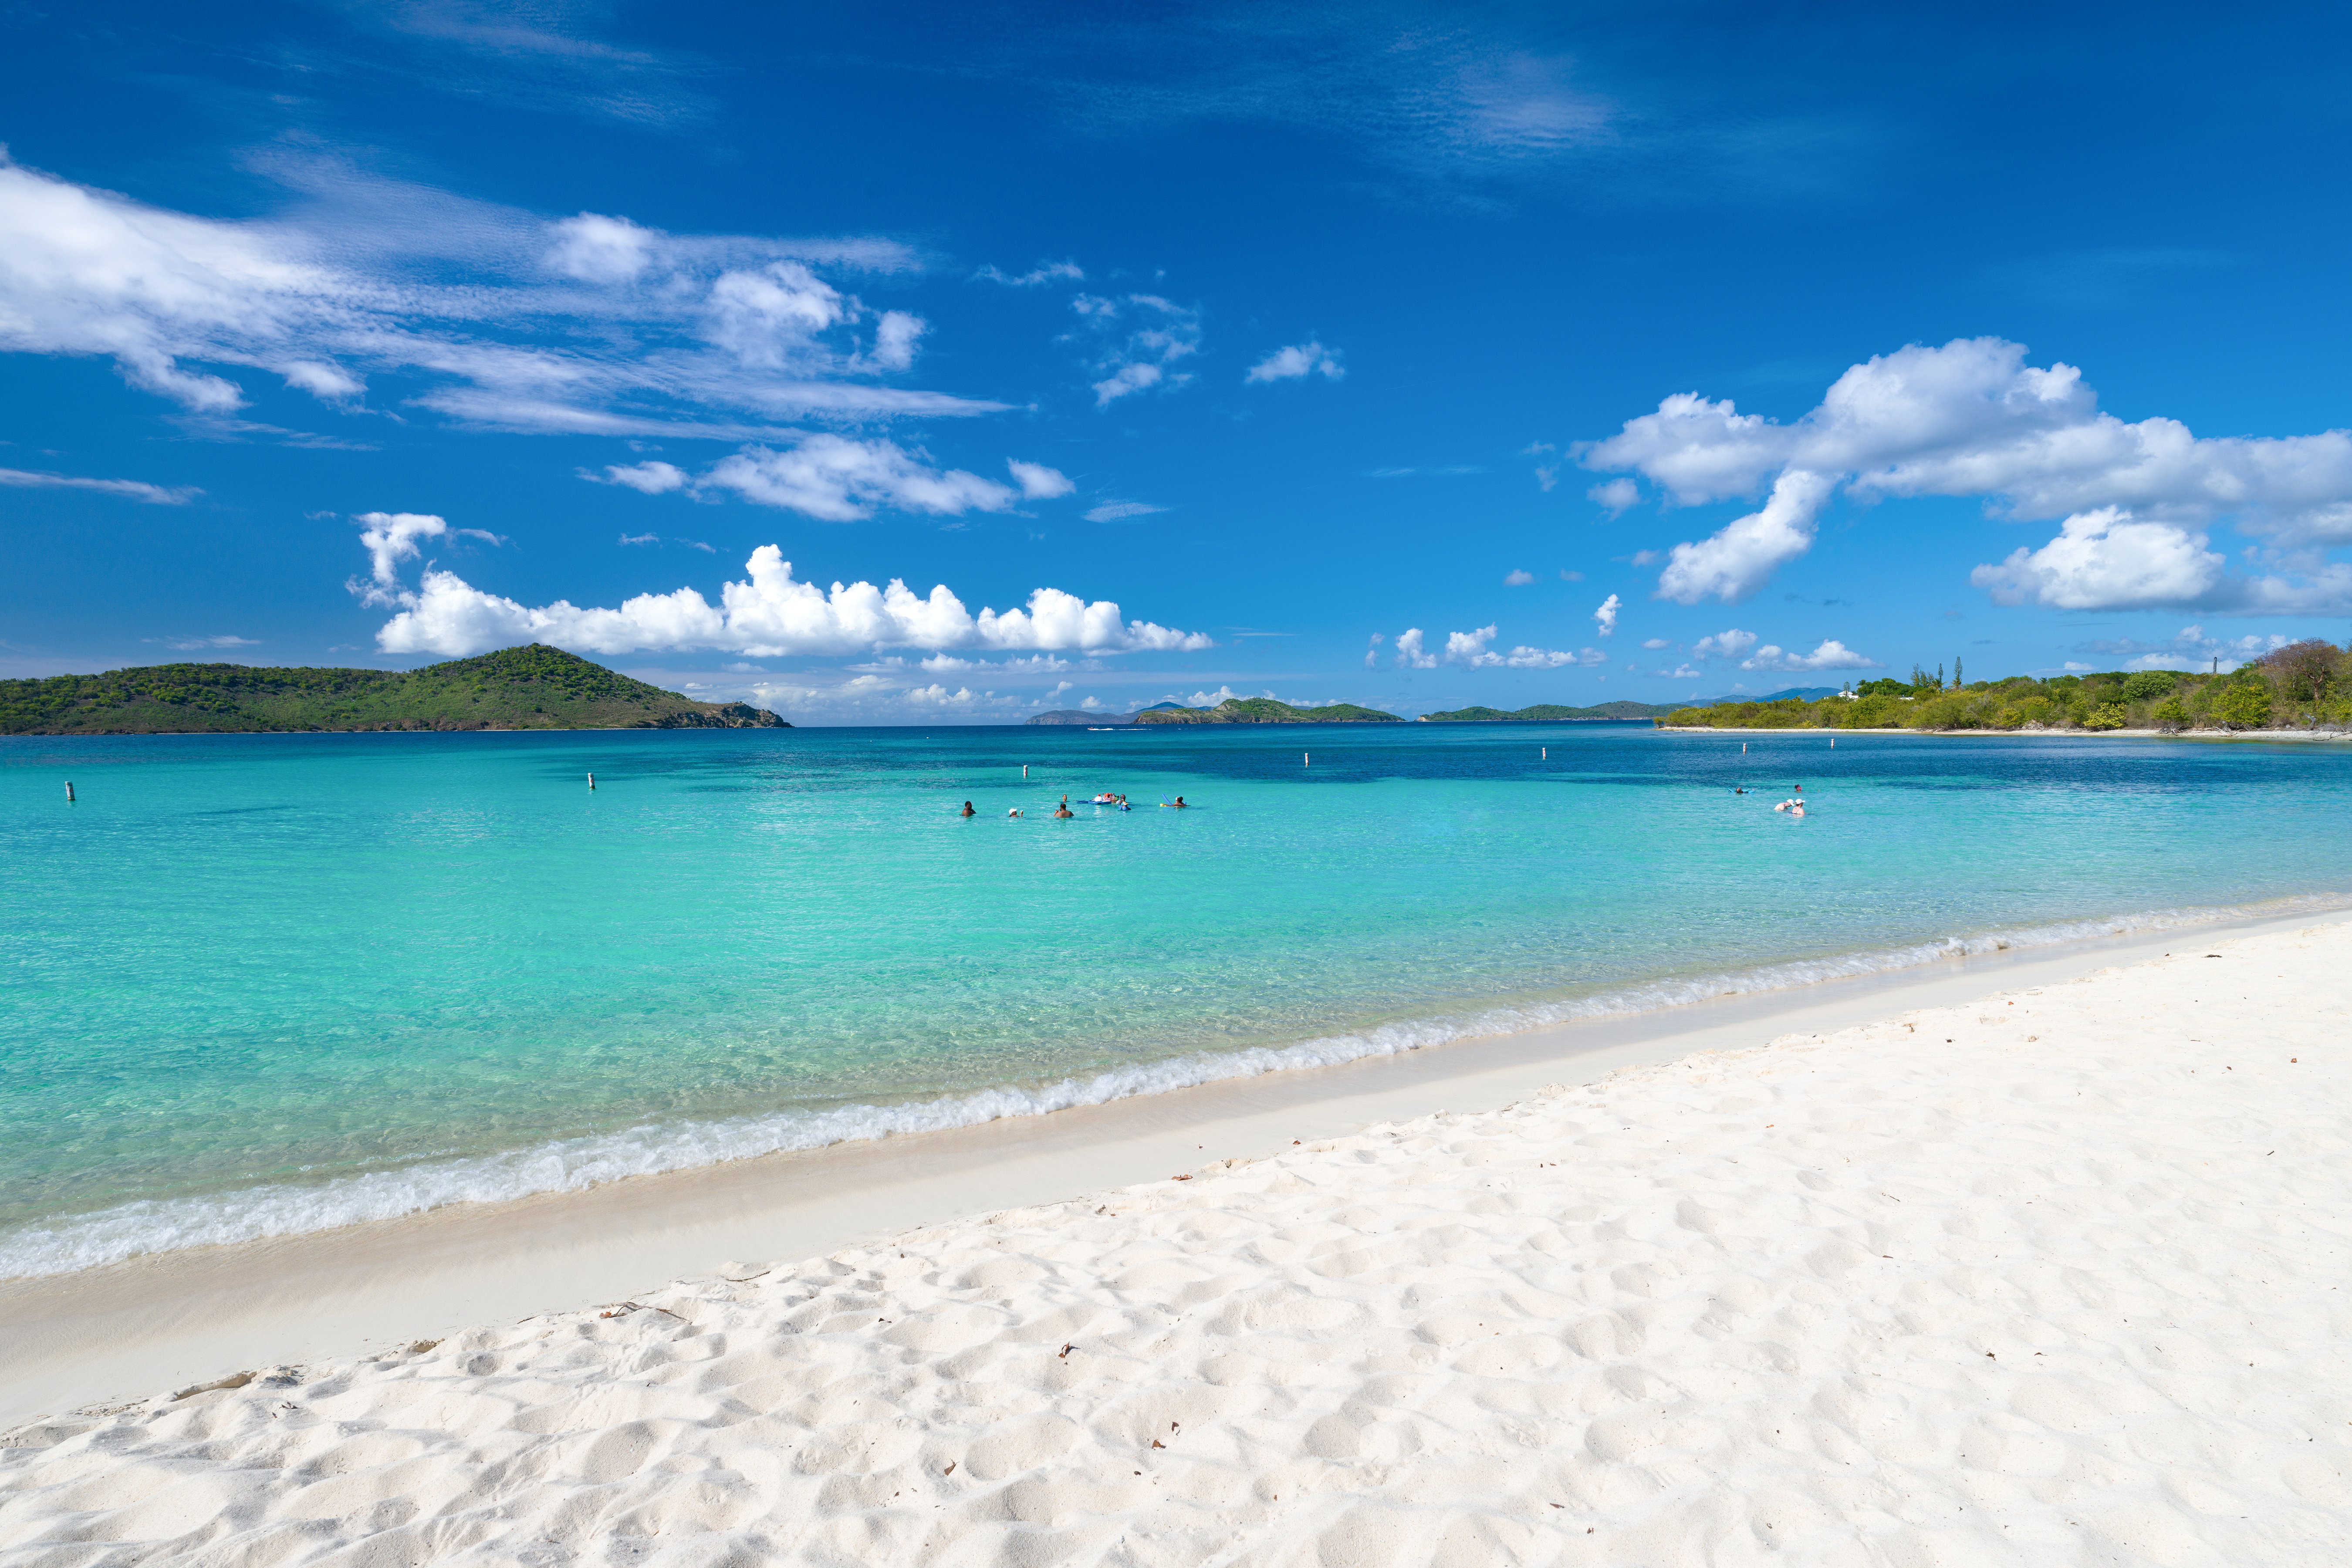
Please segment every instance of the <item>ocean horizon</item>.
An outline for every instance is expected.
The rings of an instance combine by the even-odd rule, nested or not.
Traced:
[[[0,741],[0,939],[12,999],[0,1062],[0,1276],[52,1275],[175,1247],[287,1235],[793,1149],[961,1125],[1493,1034],[1933,963],[1954,955],[2352,903],[2352,846],[2330,827],[2352,801],[2352,773],[2330,749],[2082,738],[1663,734],[1639,724],[1160,728],[1043,727],[42,738]],[[1770,808],[1800,786],[1812,809],[1800,820]],[[1131,795],[1132,812],[1086,804],[1102,790]]]

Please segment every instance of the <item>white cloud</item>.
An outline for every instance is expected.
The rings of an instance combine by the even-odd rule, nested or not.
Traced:
[[[647,545],[658,545],[660,542],[659,536],[653,533],[632,535],[625,533],[618,538],[618,544],[625,546]]]
[[[1731,627],[1724,632],[1703,637],[1691,647],[1693,658],[1701,659],[1715,658],[1729,659],[1741,658],[1759,641],[1757,634]]]
[[[100,479],[0,468],[0,487],[74,489],[128,497],[150,504],[180,505],[205,492],[194,486],[164,487],[137,480]]]
[[[1687,605],[1711,595],[1733,604],[1762,585],[1780,564],[1806,552],[1813,542],[1815,519],[1835,484],[1834,477],[1794,469],[1780,477],[1763,508],[1732,522],[1705,541],[1675,544],[1660,578],[1661,595]]]
[[[1444,657],[1446,661],[1472,668],[1553,668],[1576,665],[1591,666],[1605,662],[1606,655],[1590,647],[1578,652],[1518,646],[1506,653],[1495,651],[1487,646],[1496,637],[1498,626],[1491,625],[1473,631],[1449,633]]]
[[[1504,580],[1506,585],[1516,586],[1530,584],[1536,580],[1531,573],[1522,569],[1514,569],[1507,574]]]
[[[215,637],[163,639],[167,646],[176,650],[186,651],[207,649],[247,647],[260,645],[257,639],[251,639],[231,635]]]
[[[1378,650],[1384,638],[1382,633],[1375,632],[1370,635],[1368,647],[1363,659],[1364,666],[1368,670],[1377,667]]]
[[[1561,569],[1559,573],[1559,579],[1564,582],[1575,583],[1583,581],[1583,574],[1580,572],[1565,569]]]
[[[755,502],[796,510],[825,521],[853,521],[869,517],[877,505],[937,515],[1009,510],[1019,498],[1011,488],[961,469],[934,470],[887,439],[856,440],[820,433],[781,451],[754,445],[718,462],[698,483],[703,486],[732,490]]]
[[[626,487],[648,495],[667,493],[687,487],[689,478],[681,468],[664,461],[648,460],[633,466],[606,465],[603,478],[582,469],[579,476],[593,482]]]
[[[1393,662],[1397,667],[1425,669],[1437,668],[1438,659],[1425,651],[1423,631],[1419,628],[1411,628],[1398,635],[1395,640]]]
[[[438,517],[371,512],[360,518],[373,569],[371,583],[351,584],[366,604],[401,606],[376,636],[383,651],[460,656],[534,639],[586,653],[614,654],[657,648],[710,648],[755,657],[847,654],[895,647],[1021,651],[1187,651],[1215,646],[1210,637],[1139,620],[1123,621],[1117,603],[1084,601],[1055,588],[1034,589],[1024,607],[972,614],[942,584],[920,598],[895,578],[883,589],[863,581],[825,590],[794,579],[778,547],[763,544],[747,562],[748,581],[725,583],[717,607],[691,587],[631,598],[616,609],[579,607],[562,600],[537,608],[475,588],[454,574],[427,567],[415,591],[399,584],[397,563],[419,555],[416,541],[449,531]]]
[[[1593,612],[1592,617],[1596,623],[1599,637],[1605,638],[1613,634],[1621,606],[1620,596],[1613,593]]]
[[[2074,531],[1989,572],[1991,583],[2015,599],[2088,608],[2167,603],[2238,609],[2343,605],[2352,585],[2306,554],[2293,563],[2305,580],[2230,578],[2205,559],[2198,527],[2225,518],[2292,551],[2352,543],[2352,434],[2340,430],[2303,437],[2196,438],[2180,422],[2158,416],[2129,424],[2100,411],[2074,366],[2026,366],[2022,345],[1986,337],[1904,349],[1849,368],[1814,409],[1787,426],[1691,393],[1674,395],[1609,438],[1578,448],[1588,468],[1641,472],[1683,506],[1769,492],[1765,505],[1700,542],[1676,545],[1659,584],[1662,595],[1689,604],[1710,596],[1732,603],[1759,589],[1779,565],[1810,549],[1820,513],[1840,489],[1864,503],[1889,497],[1976,496],[2017,519],[2069,518]]]
[[[2227,639],[2209,637],[2200,625],[2189,625],[2170,639],[2151,642],[2130,638],[2095,640],[2078,645],[2074,651],[2108,656],[2129,655],[2127,668],[2233,671],[2243,664],[2286,645],[2292,639],[2282,634],[2249,634]],[[2068,662],[2066,668],[2086,670],[2109,667]]]
[[[399,592],[398,563],[420,556],[419,540],[445,537],[449,531],[446,520],[436,515],[373,511],[357,515],[353,520],[362,526],[362,543],[371,556],[371,581],[363,590],[353,582],[352,590],[361,594],[364,604],[378,605],[394,603]]]
[[[1769,643],[1758,647],[1752,657],[1742,661],[1740,668],[1800,673],[1827,670],[1880,668],[1883,664],[1851,650],[1835,639],[1824,639],[1811,654],[1793,654]]]
[[[901,311],[875,312],[817,272],[825,265],[907,268],[911,253],[886,242],[678,236],[592,213],[558,220],[359,175],[326,161],[266,160],[264,166],[313,199],[279,218],[223,221],[169,211],[26,169],[0,155],[0,351],[109,357],[129,383],[218,421],[247,403],[237,369],[259,370],[334,405],[363,398],[372,374],[397,373],[425,384],[412,401],[467,423],[514,430],[620,434],[667,430],[755,437],[774,420],[808,415],[981,414],[1003,405],[876,384],[877,375],[908,368],[925,323]],[[872,323],[870,353],[857,348],[864,323]]]
[[[1654,637],[1643,641],[1641,646],[1643,649],[1653,651],[1664,649],[1670,646],[1669,640],[1662,637]]]
[[[1588,498],[1601,506],[1612,520],[1641,501],[1641,492],[1638,484],[1630,478],[1619,478],[1596,485],[1588,490]]]
[[[801,436],[789,447],[746,446],[697,478],[665,461],[606,467],[603,477],[582,470],[581,478],[658,494],[682,489],[730,491],[756,503],[791,510],[826,521],[844,521],[868,518],[878,506],[936,515],[1008,510],[1021,499],[1049,499],[1068,493],[1075,488],[1066,476],[1044,465],[1007,459],[1018,489],[961,469],[940,469],[887,439],[859,440],[829,434]]]
[[[1007,458],[1007,466],[1025,500],[1048,500],[1070,494],[1075,489],[1074,482],[1058,470],[1044,465]]]
[[[1118,300],[1083,294],[1073,299],[1073,310],[1108,343],[1095,363],[1103,378],[1092,384],[1100,408],[1120,398],[1164,384],[1174,387],[1190,380],[1189,374],[1171,368],[1199,351],[1202,339],[1199,313],[1158,296],[1136,294]]]
[[[1008,274],[992,265],[985,266],[974,274],[975,279],[991,281],[1015,288],[1032,288],[1056,281],[1083,282],[1086,277],[1084,270],[1072,261],[1043,263],[1026,273],[1016,275]]]
[[[1097,522],[1120,521],[1170,510],[1167,507],[1131,501],[1112,501],[1096,505],[1084,514],[1087,521]]]
[[[1317,374],[1335,381],[1346,375],[1336,351],[1328,349],[1318,342],[1310,341],[1307,343],[1278,348],[1247,371],[1244,380],[1249,384],[1303,378]]]

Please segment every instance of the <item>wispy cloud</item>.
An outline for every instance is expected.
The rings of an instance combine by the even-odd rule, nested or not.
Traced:
[[[79,489],[122,496],[151,504],[183,505],[204,491],[194,486],[166,487],[138,480],[94,478],[0,468],[0,486],[21,488],[49,488]]]
[[[1099,379],[1091,384],[1099,407],[1153,387],[1175,388],[1190,381],[1190,374],[1174,367],[1201,350],[1202,331],[1199,312],[1156,295],[1132,294],[1117,299],[1081,294],[1071,301],[1086,335],[1099,345],[1092,365]]]
[[[276,219],[226,221],[173,212],[33,171],[0,156],[0,351],[110,357],[126,381],[208,419],[226,420],[249,400],[240,374],[259,372],[339,410],[367,406],[373,377],[398,376],[405,401],[465,424],[517,431],[621,435],[676,433],[774,438],[776,419],[982,414],[1002,405],[889,383],[913,364],[926,323],[904,311],[871,310],[836,280],[842,271],[913,267],[912,254],[890,242],[675,235],[597,213],[552,219],[361,175],[333,162],[276,162],[268,169],[310,199]]]
[[[1097,522],[1124,521],[1171,510],[1168,507],[1135,501],[1115,501],[1099,504],[1088,510],[1084,515],[1087,521]]]

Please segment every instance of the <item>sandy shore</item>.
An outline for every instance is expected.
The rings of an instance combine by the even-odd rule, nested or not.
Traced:
[[[2342,1563],[2352,1547],[2352,923],[2226,940],[2175,935],[2170,957],[2064,982],[2017,970],[2004,994],[1618,1072],[1482,1113],[1422,1115],[1064,1202],[919,1229],[812,1261],[750,1264],[587,1311],[537,1316],[350,1362],[264,1367],[243,1385],[38,1423],[12,1434],[0,1473],[0,1563]]]

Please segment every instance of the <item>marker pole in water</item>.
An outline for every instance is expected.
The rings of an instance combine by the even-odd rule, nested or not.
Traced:
[[[65,784],[66,797],[68,804],[74,804],[76,799],[74,784],[68,780]]]
[[[1027,764],[1023,764],[1022,776],[1024,781],[1029,777],[1029,769]]]
[[[587,786],[593,792],[596,787],[594,774],[591,771],[587,775]]]
[[[1541,749],[1541,760],[1548,761],[1548,747]]]
[[[1302,767],[1311,766],[1311,753],[1302,752]]]

